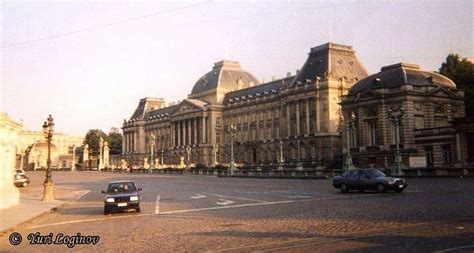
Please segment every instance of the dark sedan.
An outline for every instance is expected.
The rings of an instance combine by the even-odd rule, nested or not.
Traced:
[[[117,181],[110,182],[108,186],[107,191],[102,191],[102,193],[106,194],[104,198],[104,214],[107,214],[112,211],[121,211],[135,208],[136,212],[140,212],[140,197],[139,193],[142,189],[136,185],[133,181],[127,180]]]
[[[341,176],[337,176],[333,178],[333,186],[339,189],[343,193],[347,192],[351,190],[357,190],[361,191],[368,190],[373,190],[379,192],[393,191],[398,192],[402,192],[407,186],[407,182],[403,179],[390,177],[378,169],[354,169],[346,172]]]

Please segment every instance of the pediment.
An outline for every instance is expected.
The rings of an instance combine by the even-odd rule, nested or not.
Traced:
[[[172,113],[173,114],[189,113],[190,112],[203,111],[204,109],[203,105],[206,103],[201,101],[201,104],[186,99],[185,101],[184,99]]]
[[[428,94],[437,96],[454,97],[455,97],[455,94],[450,90],[440,85],[440,86],[437,87],[429,91]]]

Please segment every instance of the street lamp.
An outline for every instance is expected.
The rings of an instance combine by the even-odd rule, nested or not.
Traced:
[[[352,112],[349,119],[347,119],[345,123],[346,127],[347,139],[347,152],[346,159],[344,165],[344,170],[347,171],[354,168],[351,152],[351,142],[350,142],[352,134],[354,130],[355,124],[355,120],[356,116],[355,116],[354,112]],[[342,120],[343,122],[344,118],[341,114],[341,122]]]
[[[190,159],[191,147],[188,145],[185,150],[187,155],[187,161],[188,167],[190,163]]]
[[[394,123],[395,127],[395,145],[396,143],[395,151],[394,164],[391,171],[392,175],[398,175],[398,176],[402,175],[402,168],[404,167],[402,159],[400,152],[400,124],[401,118],[403,115],[403,110],[400,110],[400,114],[396,114],[390,109],[388,112],[389,115],[389,119]]]
[[[231,124],[227,130],[229,132],[230,136],[231,144],[230,149],[231,147],[231,153],[230,168],[229,166],[230,171],[230,175],[234,175],[235,167],[234,152],[233,148],[234,142],[234,138],[237,131],[236,126],[233,124]]]
[[[283,150],[283,142],[281,139],[279,142],[280,146],[279,153],[279,162],[280,164],[284,163]]]
[[[217,145],[212,146],[214,147],[214,165],[217,165],[218,163],[218,159],[217,155],[219,151],[218,152],[219,146],[220,145],[215,144]]]
[[[164,163],[164,149],[161,149],[161,165],[165,164]]]
[[[156,137],[152,132],[150,135],[149,133],[149,137],[150,153],[150,157],[151,161],[150,162],[149,173],[153,173],[152,172],[154,165],[154,149]]]
[[[44,122],[43,126],[43,130],[47,143],[48,150],[47,159],[47,163],[46,176],[43,186],[44,184],[44,190],[43,197],[42,201],[53,201],[54,199],[54,183],[52,179],[51,168],[51,143],[53,135],[54,129],[54,124],[53,120],[52,115],[49,115],[46,122]]]

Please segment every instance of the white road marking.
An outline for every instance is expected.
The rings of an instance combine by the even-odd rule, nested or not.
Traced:
[[[348,196],[329,198],[318,198],[306,199],[290,200],[270,202],[258,203],[252,203],[236,205],[232,205],[212,207],[205,208],[189,209],[171,211],[161,212],[157,215],[162,215],[179,213],[183,213],[203,211],[216,210],[236,208],[246,207],[261,206],[282,204],[291,203],[307,202],[311,201],[326,200],[331,200],[344,199],[358,197],[369,197],[380,196],[377,194],[371,194],[369,195],[362,195]],[[56,226],[70,224],[85,222],[101,221],[110,219],[129,218],[133,218],[140,217],[156,215],[154,213],[145,213],[143,214],[138,214],[123,216],[109,216],[97,218],[76,220],[54,223],[39,225],[35,226],[27,227],[27,229],[32,229],[52,226]]]
[[[250,198],[237,197],[224,195],[208,193],[204,193],[204,194],[214,196],[225,198],[237,199],[244,200],[259,202],[263,203],[270,202],[268,201],[259,200]]]
[[[445,249],[437,251],[432,252],[434,253],[439,253],[453,251],[464,249],[469,249],[473,248],[474,250],[474,243],[473,245],[469,245],[458,247]]]
[[[297,195],[293,196],[288,196],[288,198],[303,199],[314,198],[311,196]]]
[[[159,207],[160,201],[160,197],[158,194],[156,201],[155,210],[155,214],[159,214],[160,210]]]
[[[234,201],[223,199],[219,199],[219,202],[216,202],[217,205],[225,206],[228,205],[235,203]]]
[[[197,199],[206,198],[207,196],[200,194],[196,194],[196,195],[189,197],[192,199]]]

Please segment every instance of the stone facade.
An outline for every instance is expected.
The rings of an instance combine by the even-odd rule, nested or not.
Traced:
[[[370,166],[389,168],[394,164],[394,152],[396,145],[395,122],[388,117],[393,116],[400,118],[400,146],[403,163],[407,167],[426,167],[431,168],[452,167],[459,163],[459,148],[453,121],[464,117],[465,113],[464,102],[464,94],[450,79],[437,73],[421,70],[419,66],[412,64],[400,63],[381,68],[381,72],[370,76],[356,83],[350,90],[347,96],[343,96],[342,105],[344,118],[349,119],[351,115],[355,115],[354,126],[354,131],[343,135],[343,154],[347,156],[349,146],[355,166],[365,167]],[[414,164],[415,158],[421,158],[421,163]]]
[[[333,162],[334,158],[341,155],[339,118],[341,114],[340,100],[354,83],[367,76],[367,71],[358,60],[352,47],[332,43],[328,43],[311,49],[308,57],[301,70],[294,75],[289,75],[285,78],[260,84],[255,77],[242,69],[238,62],[226,61],[217,62],[211,71],[199,79],[194,86],[188,98],[177,104],[165,107],[163,99],[147,98],[140,100],[138,107],[130,119],[124,121],[123,128],[124,139],[123,146],[124,157],[131,165],[142,166],[143,157],[150,158],[152,146],[156,158],[163,159],[164,165],[178,165],[184,156],[186,163],[212,166],[218,164],[228,164],[230,159],[230,136],[226,130],[232,125],[236,125],[235,146],[235,159],[238,165],[253,166],[278,165],[313,168],[326,166]]]
[[[8,207],[19,204],[19,197],[20,197],[18,189],[14,185],[13,181],[14,179],[15,159],[18,147],[19,134],[20,134],[22,128],[22,124],[11,119],[7,114],[2,112],[0,115],[0,209],[8,208]]]

